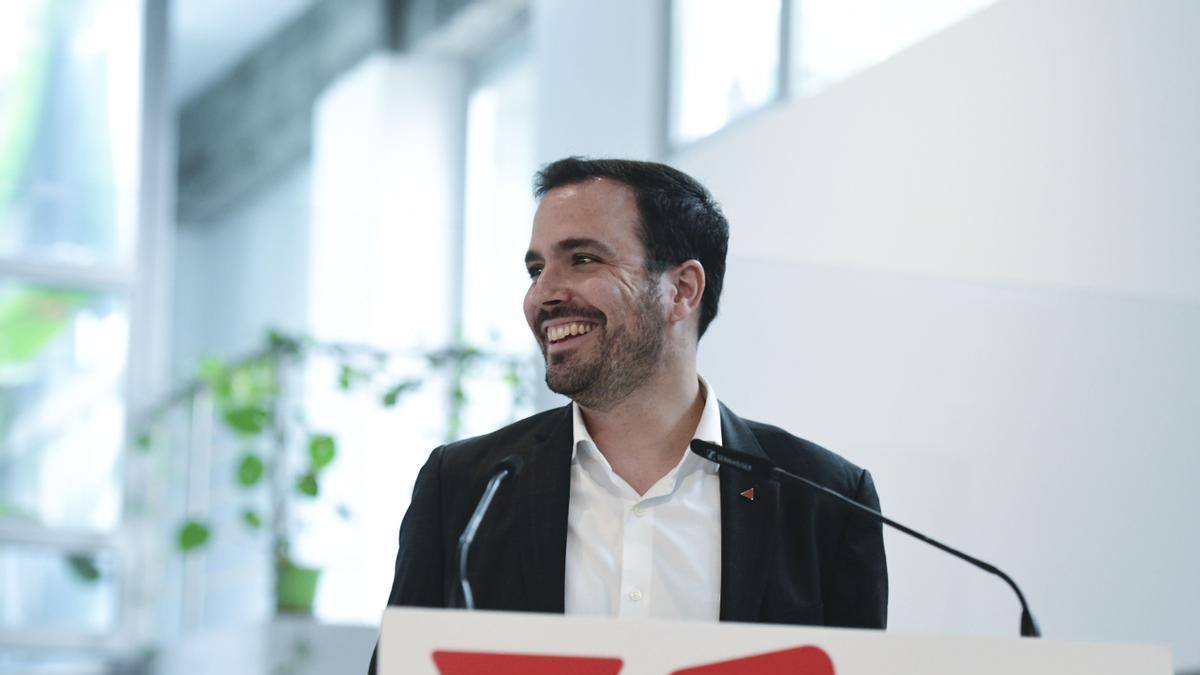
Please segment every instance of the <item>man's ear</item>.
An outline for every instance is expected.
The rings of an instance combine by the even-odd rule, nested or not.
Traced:
[[[691,259],[678,265],[669,273],[671,306],[669,320],[673,322],[683,320],[694,314],[698,316],[705,287],[706,279],[703,267],[697,260]]]

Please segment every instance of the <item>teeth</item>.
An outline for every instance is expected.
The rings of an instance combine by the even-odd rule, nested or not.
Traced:
[[[550,342],[555,342],[570,336],[581,335],[590,332],[594,326],[588,323],[572,322],[574,323],[565,324],[551,327],[546,330],[547,337]]]

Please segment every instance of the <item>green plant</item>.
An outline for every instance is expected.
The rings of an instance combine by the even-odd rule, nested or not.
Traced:
[[[0,290],[0,369],[24,367],[35,361],[47,346],[68,326],[75,311],[92,296],[86,292],[34,287],[17,287]]]
[[[215,414],[228,439],[238,449],[231,480],[243,497],[240,518],[242,526],[270,536],[273,562],[276,608],[279,613],[311,613],[321,570],[300,564],[291,556],[293,525],[289,517],[294,503],[313,500],[321,494],[322,478],[340,454],[338,440],[331,431],[309,428],[302,413],[297,411],[285,385],[288,370],[315,356],[330,357],[337,363],[334,386],[344,392],[369,390],[384,409],[395,408],[405,396],[419,389],[429,377],[448,377],[451,395],[446,422],[447,437],[454,438],[460,433],[467,398],[465,380],[483,362],[500,367],[500,379],[509,386],[515,409],[526,397],[521,359],[490,353],[464,343],[400,355],[362,346],[322,343],[271,331],[262,350],[237,361],[203,360],[192,394],[202,391],[211,395]],[[206,518],[190,518],[178,525],[175,546],[182,554],[191,554],[212,544],[216,526]],[[146,452],[155,445],[150,422],[145,431],[137,435],[134,446]],[[405,361],[410,367],[399,372],[392,367],[395,361]],[[268,511],[260,511],[262,492],[267,492]],[[348,508],[337,505],[338,515],[349,518]]]
[[[231,441],[240,448],[232,478],[234,484],[244,496],[241,517],[242,525],[253,530],[262,530],[267,523],[274,559],[275,595],[277,612],[306,613],[311,611],[320,570],[304,567],[293,560],[291,553],[291,528],[287,520],[287,503],[293,500],[310,500],[319,496],[322,475],[337,457],[337,441],[332,435],[297,425],[297,420],[287,418],[285,392],[281,383],[284,370],[305,357],[309,343],[274,332],[268,335],[264,350],[233,363],[208,358],[200,364],[198,377],[212,397],[216,415]],[[206,547],[212,540],[212,526],[206,519],[187,519],[178,528],[177,546],[181,552],[187,553]],[[298,467],[289,452],[293,443],[289,435],[298,433],[304,436],[305,457]],[[265,518],[253,498],[264,490],[268,492],[271,513]]]

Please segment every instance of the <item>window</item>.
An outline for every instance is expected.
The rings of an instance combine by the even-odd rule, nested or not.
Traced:
[[[140,179],[143,3],[138,0],[16,0],[0,3],[0,642],[32,648],[17,656],[0,655],[0,669],[29,667],[58,658],[45,647],[113,647],[124,615],[127,540],[122,533],[124,456],[132,304],[142,262],[135,259]]]
[[[669,142],[673,148],[705,137],[748,113],[764,107],[786,95],[810,95],[886,59],[910,45],[985,6],[994,0],[922,0],[918,2],[896,2],[892,0],[747,0],[735,3],[712,0],[674,0],[671,5],[670,34]]]
[[[892,0],[793,0],[790,25],[792,49],[791,59],[792,91],[797,94],[812,94],[863,69],[883,61],[896,53],[992,2],[994,0],[922,0],[918,2],[896,2]]]
[[[121,295],[0,280],[0,501],[0,507],[11,517],[48,526],[110,530],[118,525],[121,504],[119,463],[125,413],[122,389],[128,338],[128,307]]]
[[[24,633],[35,631],[61,631],[75,633],[104,633],[117,623],[119,592],[115,582],[116,556],[109,550],[96,555],[66,554],[55,546],[0,543],[0,578],[21,580],[19,590],[7,582],[0,590],[0,599],[4,600],[0,614],[0,630]]]
[[[696,140],[721,128],[736,119],[775,100],[780,95],[782,0],[745,0],[736,3],[705,0],[674,0],[671,13],[670,98],[670,143],[675,146]]]
[[[48,0],[19,0],[0,4],[0,255],[31,255],[69,261],[130,262],[132,257],[140,128],[140,3],[134,0],[59,2]]]

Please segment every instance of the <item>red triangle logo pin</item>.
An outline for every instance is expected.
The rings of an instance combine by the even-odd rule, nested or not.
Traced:
[[[750,501],[754,501],[754,497],[755,489],[752,487],[740,493],[740,495]]]

